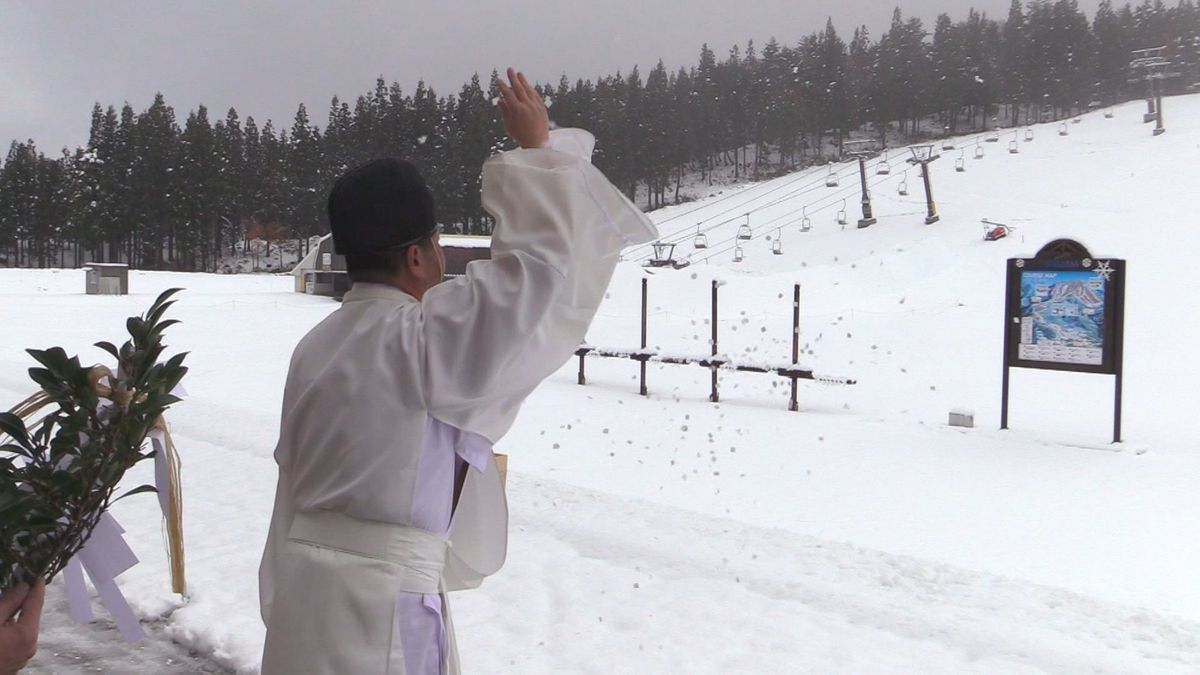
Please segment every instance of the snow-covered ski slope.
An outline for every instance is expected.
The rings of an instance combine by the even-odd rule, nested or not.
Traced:
[[[1085,116],[1060,138],[1057,125],[1039,125],[1017,155],[1006,152],[1011,131],[973,160],[974,143],[966,144],[966,173],[954,172],[958,151],[945,152],[930,173],[942,222],[924,226],[924,196],[917,170],[908,169],[909,197],[895,193],[905,166],[900,152],[890,154],[891,176],[870,175],[878,225],[858,230],[856,177],[842,164],[839,189],[824,187],[826,170],[785,177],[652,214],[696,262],[688,269],[645,271],[629,250],[587,339],[596,346],[638,347],[640,280],[649,277],[650,346],[676,354],[707,354],[710,281],[721,281],[720,350],[768,363],[790,360],[791,284],[802,283],[801,360],[821,373],[855,378],[853,388],[801,383],[799,413],[788,413],[786,381],[764,375],[722,373],[722,403],[708,403],[709,373],[699,367],[649,365],[649,397],[638,396],[636,363],[589,358],[587,387],[576,385],[574,359],[536,391],[500,449],[510,455],[511,542],[508,566],[479,590],[454,597],[455,620],[468,673],[1200,673],[1200,424],[1194,412],[1200,361],[1190,337],[1200,325],[1193,262],[1200,245],[1192,210],[1200,136],[1200,96],[1167,99],[1167,135],[1153,139],[1138,102]],[[154,499],[125,499],[114,509],[143,563],[119,579],[138,613],[166,617],[166,634],[241,671],[255,671],[262,639],[255,575],[274,488],[273,450],[283,378],[294,342],[337,305],[291,292],[290,278],[133,273],[128,297],[85,297],[81,271],[0,271],[0,403],[28,395],[26,347],[58,344],[100,363],[92,342],[122,336],[124,317],[141,311],[163,287],[186,286],[168,342],[190,352],[189,397],[170,416],[183,455],[190,600],[170,596]],[[1062,236],[1080,239],[1096,256],[1128,259],[1124,445],[1110,446],[1112,377],[1014,370],[1010,432],[998,431],[1004,262]],[[730,245],[747,210],[756,238],[743,243],[744,261],[734,264]],[[1009,239],[984,243],[982,217],[1016,226]],[[951,408],[975,410],[975,430],[946,427]],[[698,222],[708,230],[710,261],[689,249]],[[763,207],[793,190],[810,188],[802,197]],[[802,205],[808,205],[812,231],[799,231]],[[844,197],[850,225],[834,222]],[[783,235],[783,255],[770,253],[775,235]]]

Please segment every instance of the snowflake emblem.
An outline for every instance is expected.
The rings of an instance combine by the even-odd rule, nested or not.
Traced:
[[[1106,260],[1103,260],[1098,262],[1094,271],[1099,276],[1103,277],[1105,281],[1109,281],[1112,274],[1115,270],[1111,266],[1110,262]]]

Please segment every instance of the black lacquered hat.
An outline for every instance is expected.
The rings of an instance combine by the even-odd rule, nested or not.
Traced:
[[[328,211],[335,252],[340,255],[359,255],[377,253],[414,244],[432,235],[437,229],[433,196],[416,166],[405,160],[389,158],[375,160],[348,171],[335,182],[328,200]]]

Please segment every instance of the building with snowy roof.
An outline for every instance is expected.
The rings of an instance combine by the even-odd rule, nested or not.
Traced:
[[[314,239],[307,255],[290,271],[295,279],[295,292],[336,297],[342,296],[352,286],[347,274],[345,257],[334,253],[331,234]],[[470,261],[490,258],[491,237],[485,236],[457,235],[440,235],[440,242],[444,252],[447,278],[459,276],[465,273],[467,265]]]

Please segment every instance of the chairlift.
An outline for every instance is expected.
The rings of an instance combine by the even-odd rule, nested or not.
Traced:
[[[960,157],[956,159],[955,166],[955,171],[959,173],[963,173],[966,171],[965,156],[965,149],[960,153]]]
[[[841,209],[837,214],[837,220],[838,224],[842,225],[846,225],[848,221],[848,217],[846,209],[846,200],[843,200]]]
[[[733,262],[738,263],[742,262],[744,258],[744,254],[743,250],[741,246],[736,246],[734,250]]]
[[[983,159],[985,155],[985,151],[982,145],[977,145],[974,152],[974,159],[978,160]]]
[[[676,244],[662,241],[657,241],[652,244],[653,253],[651,258],[645,262],[645,266],[650,267],[671,267],[677,269],[687,267],[691,262],[687,260],[675,260],[673,256]]]
[[[706,235],[700,231],[700,226],[698,223],[697,228],[697,234],[693,242],[694,249],[704,249],[708,248],[708,241]]]
[[[1019,154],[1020,151],[1018,142],[1014,137],[1014,140],[1010,141],[1008,148],[1009,154]]]
[[[1024,138],[1025,142],[1032,142],[1034,139],[1034,129],[1030,128],[1025,131]]]
[[[737,239],[742,240],[750,240],[752,237],[752,229],[747,225],[741,225],[738,231]]]
[[[907,176],[907,170],[903,176],[901,181],[898,185],[898,194],[901,196],[907,196],[909,193],[908,189]]]
[[[783,252],[782,249],[781,230],[777,232],[776,236],[772,244],[772,253],[775,255],[782,255]]]
[[[1071,120],[1073,124],[1077,124],[1081,123],[1082,119],[1081,117],[1076,117]]]
[[[839,186],[839,178],[837,173],[833,171],[832,165],[830,171],[826,179],[825,183],[826,187],[834,188]]]
[[[943,143],[942,148],[943,151],[950,151],[955,149],[955,142],[947,140]]]
[[[891,173],[891,169],[890,165],[887,160],[885,155],[883,160],[879,164],[876,171],[877,175],[888,175]]]
[[[992,133],[986,138],[986,142],[991,143],[998,143],[1000,139],[998,133]]]
[[[1107,110],[1104,114],[1105,119],[1112,119],[1114,118],[1114,114],[1112,110]]]
[[[1067,123],[1063,122],[1060,126],[1059,131],[1059,135],[1064,137],[1069,135],[1069,128]]]
[[[801,232],[809,232],[812,228],[811,219],[807,216],[806,211],[807,207],[803,207],[802,214],[803,215],[800,228]]]

